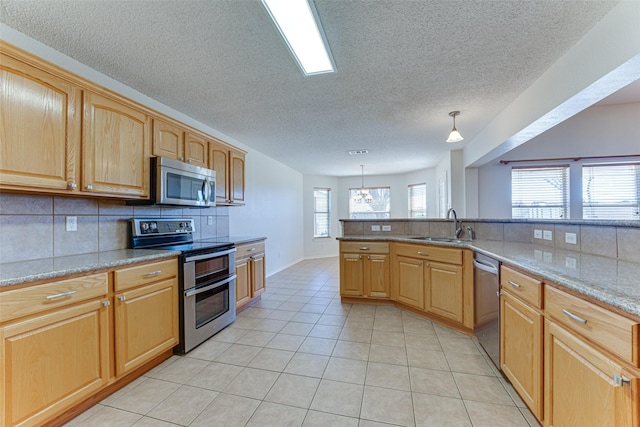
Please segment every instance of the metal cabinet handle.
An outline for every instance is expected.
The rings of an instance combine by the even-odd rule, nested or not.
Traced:
[[[575,315],[572,313],[564,309],[562,309],[562,312],[569,317],[574,320],[580,323],[585,324],[587,323],[587,320]]]
[[[359,250],[363,250],[367,251],[371,249],[368,247],[360,247]]]
[[[77,188],[77,184],[74,182],[68,182],[67,188],[68,187],[70,189],[75,189]]]
[[[630,379],[622,375],[619,375],[614,373],[613,376],[613,380],[616,384],[618,386],[629,385],[630,387],[631,383]]]
[[[161,274],[162,271],[160,270],[156,270],[158,271],[149,272],[144,274],[143,277],[157,276],[157,275]]]
[[[359,259],[362,259],[362,255],[359,255]]]
[[[367,256],[367,259],[369,260],[372,258],[369,256]]]
[[[186,163],[187,162],[188,163],[192,163],[192,159],[187,159]]]
[[[184,157],[178,157],[179,162],[180,161],[184,161]]]
[[[429,253],[425,252],[420,252],[419,250],[418,255],[427,256],[429,256]]]
[[[85,189],[88,190],[93,190],[93,185],[89,184],[85,186]]]
[[[420,266],[424,265],[423,264],[422,260],[421,262],[420,260],[417,265]]]
[[[256,248],[251,248],[247,251],[256,251]]]
[[[110,306],[110,301],[106,300],[107,301],[103,301],[102,304],[102,305],[106,307]]]
[[[47,300],[52,300],[60,298],[62,298],[73,295],[77,293],[77,291],[73,290],[71,291],[70,291],[58,294],[47,296],[44,298]]]
[[[119,301],[125,301],[126,299],[126,295],[122,295],[117,297]]]
[[[425,267],[430,267],[430,263],[425,263]]]
[[[516,288],[520,288],[521,286],[519,284],[512,281],[508,281],[509,284]]]
[[[384,260],[380,259],[373,259],[370,261],[380,263],[386,262]]]

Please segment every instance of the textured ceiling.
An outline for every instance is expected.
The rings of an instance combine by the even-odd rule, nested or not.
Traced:
[[[0,19],[9,26],[301,172],[311,174],[343,176],[360,174],[360,163],[366,164],[367,174],[401,173],[434,166],[449,149],[460,149],[594,26],[618,2],[604,1],[407,1],[315,0],[315,5],[336,63],[337,73],[303,77],[259,0],[177,1],[134,0],[130,1],[31,1],[1,0]],[[466,140],[453,146],[444,142],[451,128],[450,110],[462,110],[456,124]],[[369,149],[367,156],[348,156],[348,149]]]

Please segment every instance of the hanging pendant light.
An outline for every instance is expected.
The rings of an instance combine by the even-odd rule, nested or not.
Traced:
[[[462,141],[464,139],[457,129],[456,130],[455,120],[456,116],[460,115],[460,111],[453,111],[449,113],[449,117],[453,117],[453,128],[446,141],[448,143],[454,143]]]
[[[360,203],[364,201],[365,203],[369,203],[373,200],[373,196],[370,194],[368,190],[364,188],[364,165],[360,165],[361,167],[361,188],[356,192],[355,199],[354,197],[355,202]]]

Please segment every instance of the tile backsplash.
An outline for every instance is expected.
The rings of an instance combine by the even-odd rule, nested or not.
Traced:
[[[468,239],[467,226],[471,226],[475,232],[475,239],[480,240],[505,241],[528,243],[608,257],[636,263],[640,262],[640,226],[625,224],[614,225],[612,221],[608,221],[607,225],[581,224],[557,222],[539,222],[511,220],[486,220],[460,219],[463,230],[462,239]],[[342,220],[344,237],[364,236],[421,236],[448,237],[453,235],[453,222],[439,219],[428,220],[402,219],[392,220]],[[392,224],[392,233],[371,232],[371,225]],[[567,233],[575,234],[575,244],[567,242]],[[536,238],[536,230],[540,231],[542,235]],[[546,230],[548,239],[543,238]]]
[[[141,206],[127,206],[124,201],[107,199],[94,199],[0,193],[0,262],[12,262],[109,250],[124,249],[128,247],[128,220],[133,217],[186,217],[195,219],[196,239],[229,235],[229,207],[198,209],[165,208]],[[66,231],[66,216],[77,216],[77,232]],[[208,217],[212,218],[209,226]]]

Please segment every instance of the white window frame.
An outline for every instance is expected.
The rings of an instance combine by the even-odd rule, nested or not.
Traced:
[[[512,218],[527,219],[570,219],[570,213],[569,164],[558,165],[513,167],[511,175],[512,203]]]
[[[618,220],[640,220],[640,162],[629,162],[627,163],[601,163],[583,164],[581,169],[582,177],[582,201],[583,219]]]
[[[412,184],[408,185],[408,213],[409,218],[426,218],[427,214],[426,193],[426,183],[420,183],[418,184]]]
[[[368,187],[350,188],[348,202],[350,219],[390,219],[390,202],[391,196],[390,191],[390,187]],[[362,200],[356,203],[356,193],[364,191],[369,193],[372,197],[371,201]],[[380,199],[381,193],[386,191],[387,194],[386,202]],[[385,209],[375,209],[380,207],[383,202],[385,205]]]
[[[331,188],[324,188],[314,187],[314,192],[313,196],[314,202],[314,238],[331,238]],[[324,191],[326,202],[326,210],[318,208],[318,193],[320,193]],[[326,233],[320,233],[319,230],[325,228],[321,223],[322,218],[326,219]]]

